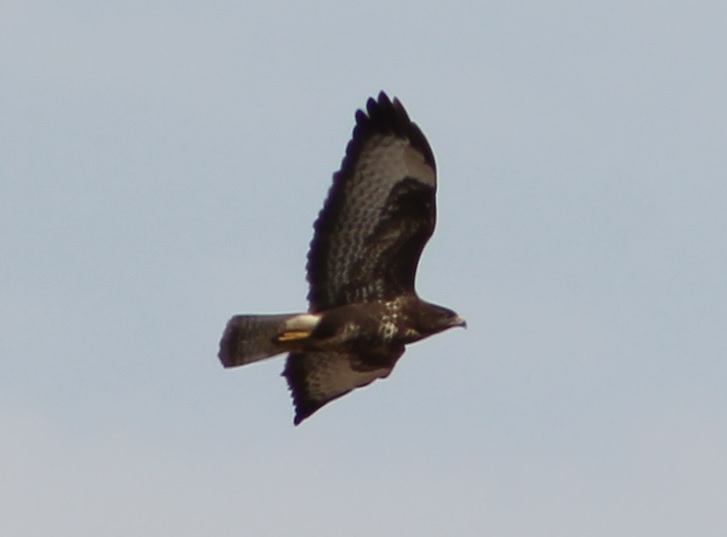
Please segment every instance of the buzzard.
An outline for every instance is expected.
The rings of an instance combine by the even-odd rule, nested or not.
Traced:
[[[327,200],[315,224],[307,265],[309,312],[269,315],[236,315],[228,322],[220,343],[219,357],[224,367],[241,366],[285,352],[289,353],[283,373],[287,380],[295,408],[295,426],[327,403],[377,379],[387,377],[405,350],[406,345],[453,327],[466,325],[465,321],[451,310],[421,300],[415,290],[415,273],[420,256],[435,227],[436,168],[433,153],[422,131],[409,118],[401,103],[381,92],[376,100],[369,98],[365,111],[356,112],[356,124],[339,171],[334,176]]]

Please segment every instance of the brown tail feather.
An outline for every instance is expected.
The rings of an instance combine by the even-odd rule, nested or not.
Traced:
[[[239,366],[267,358],[286,351],[286,347],[280,344],[278,337],[284,322],[294,318],[298,314],[282,314],[278,315],[236,315],[228,323],[221,340],[220,345],[219,358],[225,368]]]

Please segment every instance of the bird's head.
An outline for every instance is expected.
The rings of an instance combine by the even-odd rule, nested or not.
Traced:
[[[465,320],[455,312],[447,308],[432,304],[426,304],[426,306],[422,311],[420,318],[421,327],[425,333],[433,334],[455,327],[461,327],[466,328],[467,324]]]

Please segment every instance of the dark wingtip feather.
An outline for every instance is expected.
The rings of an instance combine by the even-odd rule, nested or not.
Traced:
[[[296,426],[300,425],[302,422],[311,416],[321,408],[325,404],[307,405],[300,405],[296,404],[295,406],[294,404],[295,412],[293,423]]]
[[[292,354],[288,358],[282,375],[286,378],[295,410],[295,414],[293,422],[296,426],[309,417],[324,405],[327,401],[322,402],[313,400],[308,392],[305,380],[306,373],[302,359],[298,355]]]
[[[358,137],[362,136],[368,131],[383,133],[394,133],[399,136],[408,138],[414,147],[422,152],[428,165],[437,170],[433,152],[426,138],[416,123],[411,121],[405,108],[397,98],[392,99],[382,90],[378,95],[377,99],[370,97],[366,104],[366,112],[359,109],[356,113],[356,127],[351,141],[346,151],[347,155],[354,153],[356,147],[354,143]]]

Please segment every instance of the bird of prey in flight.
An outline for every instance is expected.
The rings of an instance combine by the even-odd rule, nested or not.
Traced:
[[[436,168],[433,153],[422,131],[409,118],[401,103],[381,92],[377,99],[369,98],[365,111],[357,110],[355,127],[340,169],[333,177],[333,183],[315,225],[307,265],[309,311],[304,313],[265,315],[236,315],[228,322],[220,343],[219,357],[224,367],[241,366],[282,353],[289,353],[284,370],[295,408],[294,424],[298,424],[329,402],[371,382],[389,375],[409,344],[453,327],[467,325],[454,311],[421,300],[415,291],[415,273],[420,256],[435,227]]]

